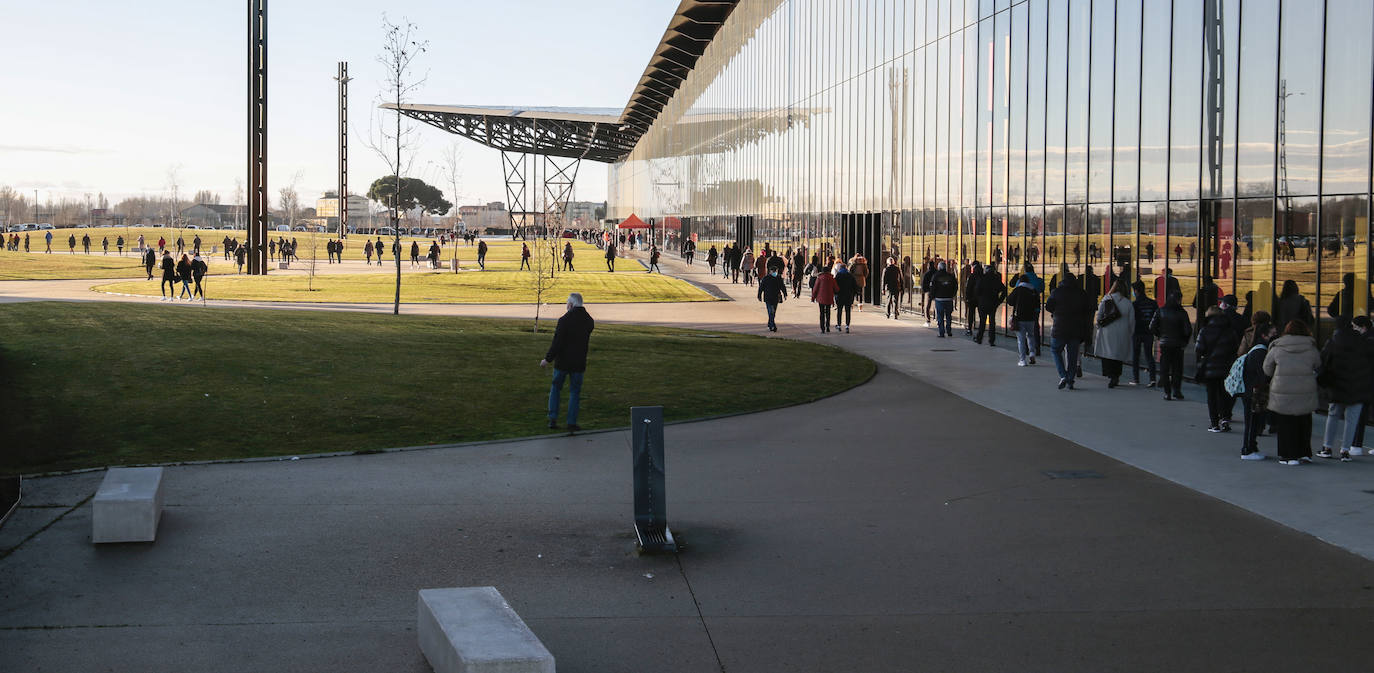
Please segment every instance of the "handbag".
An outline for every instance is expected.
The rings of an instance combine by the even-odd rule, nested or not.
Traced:
[[[1121,313],[1115,301],[1110,298],[1105,299],[1099,309],[1096,320],[1097,327],[1104,327],[1114,322],[1121,317]]]

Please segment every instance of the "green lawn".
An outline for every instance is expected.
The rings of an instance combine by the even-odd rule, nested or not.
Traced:
[[[98,279],[145,276],[138,257],[129,250],[142,232],[149,246],[155,247],[159,236],[166,237],[169,248],[175,253],[176,230],[133,227],[126,229],[54,229],[53,254],[44,254],[43,234],[31,232],[31,253],[0,251],[0,280]],[[279,235],[289,239],[295,237],[299,246],[297,268],[313,256],[319,260],[319,270],[327,270],[325,245],[334,235],[298,232],[270,232],[274,241]],[[210,265],[212,273],[228,273],[234,265],[220,253],[211,253],[212,246],[221,246],[225,236],[245,241],[246,231],[207,230],[199,232],[202,238],[202,254]],[[493,271],[519,269],[521,242],[503,238],[488,240],[487,269]],[[602,253],[592,245],[560,238],[557,243],[560,252],[564,243],[571,242],[574,248],[576,266],[589,271],[604,268]],[[477,246],[458,242],[442,246],[441,260],[451,260],[456,249],[461,268],[477,268]],[[347,240],[343,257],[347,261],[363,261],[366,242],[377,238],[355,234]],[[419,242],[421,259],[427,254],[431,239],[403,236],[403,265],[408,268],[410,242]],[[196,230],[181,230],[180,234],[189,252]],[[91,254],[85,254],[79,242],[84,233],[92,237]],[[115,243],[120,235],[125,236],[127,246],[122,259],[117,253]],[[387,264],[394,265],[394,258],[389,254],[393,240],[383,236]],[[75,254],[69,252],[67,241],[68,235],[74,235],[78,241]],[[110,242],[109,255],[102,254],[101,239],[108,236]]]
[[[388,303],[394,301],[395,281],[393,274],[316,275],[311,291],[306,276],[211,276],[206,285],[207,296],[212,299],[308,302]],[[406,273],[402,280],[402,303],[470,303],[503,304],[533,303],[535,294],[529,286],[530,273],[513,271],[452,273],[440,271],[431,273]],[[658,274],[576,272],[556,275],[555,284],[544,296],[544,303],[562,303],[570,292],[581,292],[588,303],[663,302],[711,301],[715,298],[687,282]],[[160,296],[160,280],[142,280],[96,286],[97,291]]]
[[[0,473],[45,471],[109,465],[363,450],[543,434],[549,372],[537,368],[552,335],[530,333],[528,322],[302,311],[218,309],[189,312],[171,306],[43,302],[0,305]],[[699,331],[604,324],[595,331],[585,383],[581,424],[587,430],[626,425],[630,405],[663,404],[669,420],[762,409],[816,399],[862,383],[875,371],[872,361],[828,346],[741,335],[702,338]],[[721,386],[719,372],[730,372],[729,385]]]

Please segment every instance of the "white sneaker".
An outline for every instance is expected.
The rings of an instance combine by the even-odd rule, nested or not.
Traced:
[[[1281,465],[1294,466],[1302,464],[1300,460],[1282,460],[1279,461]]]
[[[1019,360],[1017,364],[1018,367],[1025,367],[1026,365],[1026,361],[1024,360]]]
[[[1267,456],[1257,451],[1247,454],[1243,454],[1241,457],[1242,460],[1247,460],[1254,461],[1265,460]]]
[[[1362,456],[1366,454],[1363,448],[1359,446],[1355,446],[1350,448],[1348,452],[1350,456]]]

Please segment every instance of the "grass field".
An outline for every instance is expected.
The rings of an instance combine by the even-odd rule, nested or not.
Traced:
[[[206,285],[207,296],[212,299],[305,302],[386,303],[395,300],[394,276],[386,273],[342,275],[316,275],[311,291],[305,276],[211,276]],[[431,273],[407,273],[402,280],[402,303],[481,303],[490,304],[533,303],[535,294],[528,284],[529,272],[505,271],[452,273],[439,271]],[[557,274],[553,289],[545,290],[544,303],[562,303],[569,292],[581,292],[588,303],[713,301],[714,297],[687,282],[658,274],[574,272]],[[143,280],[100,285],[93,289],[100,291],[153,296],[160,296],[160,280]]]
[[[0,473],[31,472],[111,465],[375,449],[544,434],[549,372],[536,366],[550,342],[550,332],[530,333],[528,322],[437,317],[225,309],[198,312],[194,318],[164,306],[90,303],[22,303],[0,305],[0,411]],[[709,335],[697,331],[602,324],[593,335],[580,424],[587,429],[625,426],[630,405],[663,404],[669,420],[762,409],[812,400],[860,384],[875,371],[872,361],[831,347],[742,335]],[[721,386],[720,372],[730,372],[729,385]]]
[[[144,235],[148,244],[155,248],[159,236],[165,237],[171,250],[176,251],[177,230],[133,227],[105,229],[54,229],[53,254],[46,254],[43,233],[31,232],[31,252],[25,254],[21,245],[19,252],[0,251],[0,280],[98,279],[128,277],[143,277],[139,259],[130,251],[140,233]],[[212,273],[225,273],[232,267],[232,262],[224,259],[222,241],[226,235],[244,242],[247,232],[215,230],[179,230],[188,252],[197,233],[202,237],[202,254],[211,266]],[[273,241],[279,236],[298,239],[298,267],[313,256],[319,260],[320,268],[327,269],[325,245],[334,235],[297,232],[271,232]],[[508,238],[488,239],[487,270],[518,270],[521,244]],[[564,242],[573,242],[576,265],[590,271],[602,268],[601,253],[591,244],[559,239],[558,246],[561,251]],[[449,260],[456,249],[462,268],[476,268],[477,246],[460,243],[444,245],[441,259]],[[345,261],[365,261],[364,246],[368,239],[375,243],[377,237],[356,234],[347,239],[343,257]],[[422,260],[433,240],[403,236],[403,265],[409,264],[409,248],[412,241],[420,243]],[[85,254],[79,240],[87,233],[92,237],[91,254]],[[383,236],[386,263],[395,264],[390,254],[392,239]],[[126,246],[124,257],[119,256],[116,248],[117,236],[125,236]],[[67,241],[72,234],[78,241],[74,254],[69,252]],[[102,253],[101,240],[108,236],[110,244],[108,255]],[[219,246],[219,252],[212,252],[212,246]]]

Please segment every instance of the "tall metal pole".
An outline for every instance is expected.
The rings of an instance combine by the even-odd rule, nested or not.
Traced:
[[[267,271],[267,232],[268,226],[267,155],[267,0],[248,0],[248,171],[249,175],[247,236],[249,249],[248,263],[250,275],[265,275]]]
[[[339,145],[338,174],[338,209],[339,235],[340,239],[346,238],[348,230],[347,195],[347,145],[348,139],[347,124],[348,102],[348,82],[352,80],[347,75],[348,63],[342,60],[338,65],[338,74],[335,78],[338,82],[338,123]]]

